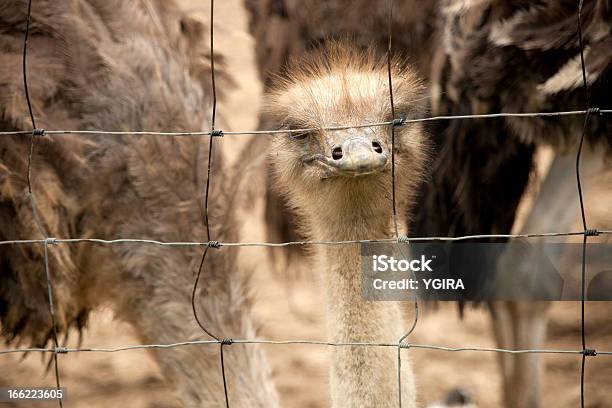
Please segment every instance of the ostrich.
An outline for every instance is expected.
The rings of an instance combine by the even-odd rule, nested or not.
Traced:
[[[443,3],[439,13],[440,44],[434,57],[431,71],[432,107],[435,114],[446,115],[480,114],[498,112],[583,110],[585,105],[578,33],[578,3],[570,1],[547,1],[536,5],[499,1],[477,2],[450,1]],[[419,214],[413,220],[413,231],[418,233],[464,235],[487,232],[494,233],[509,232],[513,226],[518,205],[528,185],[533,163],[533,154],[538,146],[553,146],[556,156],[526,222],[522,227],[522,232],[574,231],[580,210],[575,181],[575,157],[584,122],[582,115],[557,118],[508,118],[504,120],[456,121],[441,124],[432,132],[439,148],[432,165],[432,181],[423,186],[422,202],[439,216],[434,219]],[[582,18],[585,65],[590,104],[604,108],[612,105],[609,89],[612,72],[612,49],[610,41],[612,15],[608,1],[592,0],[583,2]],[[524,304],[512,302],[490,303],[495,336],[500,348],[519,349],[538,349],[545,340],[548,303]],[[539,384],[540,360],[536,354],[515,356],[500,356],[505,406],[511,408],[540,406]],[[591,222],[607,218],[591,207],[588,199],[589,181],[611,168],[602,158],[610,156],[612,121],[597,115],[590,115],[581,164],[589,227],[606,228]]]
[[[391,166],[391,134],[389,126],[329,131],[323,130],[300,134],[284,134],[274,139],[271,156],[277,188],[298,211],[299,225],[306,236],[318,240],[351,240],[392,236]],[[276,87],[267,100],[267,112],[287,129],[320,128],[386,121],[392,119],[386,65],[371,52],[365,53],[346,43],[333,43],[313,56],[296,62],[288,71],[284,81]],[[329,338],[335,342],[398,341],[408,328],[397,302],[369,302],[362,299],[359,245],[321,246],[315,251],[325,291]],[[330,379],[332,407],[395,407],[397,403],[397,351],[393,349],[350,347],[333,349]],[[397,130],[395,145],[396,168],[398,207],[400,214],[406,214],[413,201],[413,191],[420,181],[426,153],[426,137],[418,124]],[[396,115],[418,116],[424,89],[413,70],[395,61],[393,71]],[[403,366],[402,393],[407,407],[415,407],[415,388],[410,363]]]
[[[372,46],[383,55],[387,48],[388,0],[334,0],[315,0],[304,3],[281,0],[245,0],[245,6],[249,12],[250,20],[249,28],[256,41],[256,59],[265,92],[270,91],[275,83],[275,75],[282,72],[291,58],[302,55],[318,45],[324,45],[327,41],[345,40],[349,35],[352,43],[364,50]],[[428,74],[431,54],[429,45],[433,40],[433,27],[436,2],[419,2],[412,0],[399,2],[396,6],[392,27],[394,39],[393,46],[394,53],[409,56],[418,68],[422,76]],[[272,185],[272,180],[268,179],[265,211],[268,241],[294,241],[299,239],[292,212],[288,211],[287,204],[277,193]],[[255,154],[265,154],[268,148],[267,141],[263,139],[252,140],[249,150]],[[267,129],[274,125],[274,119],[262,111],[260,118],[260,128]],[[286,248],[288,258],[299,257],[299,247]],[[269,251],[273,258],[277,251]]]
[[[180,131],[210,129],[210,51],[204,43],[202,24],[184,15],[173,2],[86,0],[71,1],[39,0],[33,6],[28,58],[29,90],[38,127],[49,129],[82,129]],[[203,241],[207,237],[202,205],[209,141],[203,138],[193,138],[81,135],[36,136],[32,161],[32,185],[45,237],[149,238],[164,241]],[[118,318],[133,325],[142,343],[169,343],[207,338],[197,325],[192,312],[191,293],[203,248],[136,245],[49,244],[49,260],[58,332],[67,334],[70,327],[84,328],[90,310],[110,305]],[[38,348],[47,345],[53,331],[46,292],[42,245],[1,245],[0,250],[0,319],[3,335],[9,341],[29,342]],[[254,338],[254,323],[250,316],[251,300],[245,279],[236,271],[235,255],[221,249],[208,257],[194,304],[200,319],[217,336]],[[185,407],[225,407],[217,346],[195,346],[154,351],[154,356]],[[31,211],[26,174],[30,137],[4,135],[0,140],[0,240],[42,238]],[[27,7],[27,0],[0,5],[0,43],[4,52],[0,57],[0,130],[28,130],[30,126],[20,69]],[[256,345],[234,345],[226,351],[226,372],[231,403],[242,407],[278,407],[278,400],[263,351]],[[238,241],[232,208],[237,198],[239,169],[225,168],[220,152],[215,152],[210,214],[212,239]]]
[[[421,2],[416,6],[409,1],[394,2],[393,38],[394,52],[407,54],[430,80],[433,113],[443,115],[481,113],[584,109],[577,26],[577,1],[522,2],[445,0]],[[528,186],[532,171],[534,151],[540,146],[554,145],[558,156],[522,231],[530,232],[571,230],[578,211],[575,185],[571,185],[575,163],[566,153],[574,153],[581,131],[583,117],[557,118],[468,120],[441,122],[432,129],[433,145],[431,177],[421,186],[417,199],[421,210],[410,218],[409,232],[417,236],[451,236],[511,232],[519,204]],[[251,15],[251,29],[256,41],[259,68],[265,85],[286,66],[287,60],[311,46],[339,36],[353,36],[360,42],[373,42],[381,55],[387,51],[387,21],[383,18],[388,2],[383,0],[346,6],[345,0],[314,1],[304,6],[288,0],[244,0]],[[587,76],[593,105],[608,109],[611,103],[609,90],[612,53],[610,43],[611,14],[609,4],[601,0],[585,0],[583,6],[583,28]],[[503,302],[489,305],[497,342],[500,348],[540,348],[545,338],[546,305],[539,304],[537,308]],[[500,356],[504,401],[506,408],[539,406],[538,354]],[[284,203],[270,191],[268,201],[272,239],[293,240],[292,217],[278,215]],[[591,115],[586,144],[598,152],[609,150],[611,121]],[[583,158],[584,173],[601,166],[586,149]],[[262,122],[266,127],[269,119],[263,113]]]

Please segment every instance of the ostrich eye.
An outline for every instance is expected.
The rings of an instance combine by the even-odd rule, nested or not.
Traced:
[[[286,125],[286,128],[291,131],[293,132],[289,133],[289,137],[294,140],[303,140],[307,138],[311,132],[307,131],[300,131],[300,129],[305,129],[305,126],[303,126],[299,124],[295,124],[291,123],[291,124]]]
[[[295,140],[303,140],[307,138],[309,134],[309,132],[304,132],[302,133],[291,133],[291,135],[290,137]]]

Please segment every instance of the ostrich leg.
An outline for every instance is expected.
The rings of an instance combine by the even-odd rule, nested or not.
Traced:
[[[567,232],[575,229],[576,223],[580,216],[580,210],[575,181],[575,155],[556,156],[542,185],[527,219],[520,233],[557,232]],[[551,302],[540,302],[492,302],[490,306],[493,317],[492,321],[496,339],[500,348],[517,349],[541,349],[546,339],[547,313]],[[536,354],[500,354],[500,363],[502,368],[505,408],[537,408],[541,406],[540,394],[541,374],[541,358]],[[585,194],[589,189],[585,181],[601,170],[602,161],[598,155],[585,150],[582,158],[581,175]],[[544,238],[537,238],[529,243],[536,245],[552,241]],[[530,267],[517,265],[517,268],[524,269]]]

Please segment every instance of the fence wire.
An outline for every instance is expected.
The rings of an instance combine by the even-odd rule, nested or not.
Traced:
[[[27,163],[28,196],[37,228],[43,239],[1,240],[0,245],[43,245],[44,263],[49,311],[53,328],[53,348],[16,348],[0,350],[0,355],[35,352],[52,353],[57,389],[61,388],[58,354],[91,352],[110,353],[142,349],[165,349],[190,346],[220,345],[220,358],[226,408],[230,408],[222,347],[233,344],[306,345],[341,347],[392,347],[398,349],[398,406],[402,406],[401,383],[401,349],[427,349],[451,352],[469,351],[514,354],[569,354],[582,356],[580,375],[580,406],[584,408],[584,375],[587,356],[612,356],[612,351],[601,351],[587,348],[585,325],[585,298],[586,246],[588,237],[606,234],[612,234],[611,230],[589,229],[585,213],[580,174],[580,160],[590,117],[596,114],[611,114],[612,110],[593,107],[589,96],[584,58],[584,48],[582,34],[582,14],[583,0],[578,3],[577,22],[583,85],[586,104],[585,110],[546,112],[505,112],[489,114],[439,116],[404,119],[396,119],[390,121],[318,128],[229,131],[215,129],[216,109],[216,91],[214,67],[214,0],[210,0],[210,31],[212,104],[211,131],[177,132],[91,130],[46,130],[37,128],[30,99],[27,80],[27,56],[32,0],[29,0],[24,39],[22,69],[25,94],[32,127],[32,131],[0,131],[1,136],[30,136]],[[581,350],[542,349],[515,350],[496,348],[468,347],[451,347],[439,345],[409,343],[405,341],[416,327],[418,319],[418,304],[415,300],[415,318],[409,331],[396,343],[374,342],[336,342],[303,340],[228,339],[212,333],[198,317],[195,305],[196,294],[200,275],[205,265],[205,259],[210,248],[233,247],[281,247],[311,245],[341,245],[371,243],[402,243],[436,241],[458,241],[499,238],[503,239],[565,236],[582,236],[581,289]],[[576,155],[576,178],[583,230],[570,232],[553,232],[530,234],[484,234],[453,237],[410,237],[399,235],[397,221],[395,191],[395,127],[424,122],[449,120],[517,117],[525,118],[573,116],[584,115],[584,124]],[[213,166],[212,155],[215,137],[246,135],[268,135],[370,127],[390,126],[392,138],[392,190],[394,237],[338,241],[309,240],[277,243],[265,242],[219,242],[211,239],[208,217],[208,199]],[[206,241],[178,241],[172,242],[141,238],[100,239],[96,238],[58,238],[49,236],[40,220],[31,180],[31,170],[36,138],[45,135],[159,136],[179,137],[184,136],[210,136],[207,164],[207,177],[204,204],[204,214],[206,222]],[[84,243],[106,245],[129,244],[175,246],[202,246],[204,250],[192,291],[192,307],[194,316],[202,331],[210,336],[212,340],[197,340],[163,344],[142,344],[108,348],[68,348],[59,346],[53,298],[53,285],[49,268],[49,245],[69,244]],[[392,42],[391,27],[393,8],[392,0],[388,0],[388,42],[387,59],[389,94],[391,108],[395,119],[391,69],[391,50]],[[59,406],[63,408],[63,401],[58,399]]]
[[[591,108],[591,112],[587,109],[583,110],[544,112],[505,112],[486,114],[452,115],[443,115],[418,118],[398,118],[392,121],[375,122],[342,126],[319,127],[315,128],[285,129],[255,130],[227,131],[219,129],[212,131],[174,132],[146,131],[122,131],[100,130],[55,130],[37,129],[37,136],[86,135],[119,136],[166,136],[173,137],[194,136],[211,136],[215,137],[257,135],[263,136],[279,134],[296,134],[317,131],[329,131],[388,126],[392,125],[402,126],[414,123],[418,123],[467,119],[516,118],[557,117],[586,115],[587,113],[605,115],[612,113],[612,109],[605,109]],[[0,131],[0,135],[12,135],[31,136],[33,131]]]
[[[24,89],[29,113],[33,131],[31,132],[29,148],[27,160],[27,176],[28,196],[31,206],[34,220],[40,234],[44,237],[48,236],[38,214],[35,198],[32,190],[31,173],[31,168],[35,143],[35,137],[42,133],[37,129],[30,99],[27,78],[27,49],[31,16],[31,12],[32,0],[29,0],[27,12],[26,28],[24,38],[22,65]],[[53,298],[53,289],[48,259],[48,240],[44,241],[44,268],[46,280],[47,296],[52,327],[52,338],[56,349],[59,348],[58,335]],[[61,389],[61,381],[58,357],[58,352],[53,352],[53,362],[56,385],[56,389]],[[60,408],[63,408],[63,402],[61,397],[57,400]]]

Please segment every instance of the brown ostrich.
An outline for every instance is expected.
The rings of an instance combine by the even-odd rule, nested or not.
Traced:
[[[391,189],[391,132],[389,126],[330,130],[321,128],[388,121],[392,118],[385,60],[377,59],[372,52],[364,53],[347,44],[334,43],[313,57],[298,61],[288,70],[285,81],[274,90],[268,99],[267,112],[287,129],[318,128],[323,130],[300,134],[284,134],[273,139],[271,159],[278,188],[298,212],[298,221],[304,235],[317,240],[350,240],[393,236]],[[397,302],[373,302],[362,299],[360,246],[352,244],[341,246],[322,246],[317,248],[316,253],[325,293],[329,338],[335,342],[398,341],[408,328]],[[330,372],[332,407],[395,407],[397,403],[397,349],[349,347],[333,349]],[[402,225],[413,201],[413,191],[420,181],[425,155],[426,138],[420,125],[402,127],[396,133],[395,149],[398,204]],[[396,114],[412,117],[420,113],[424,89],[414,72],[396,61],[393,65],[395,104]],[[410,363],[406,362],[403,366],[402,387],[404,406],[415,407],[415,388]]]
[[[165,1],[38,1],[33,6],[28,58],[29,88],[38,127],[49,129],[162,130],[168,131],[209,130],[211,101],[209,51],[203,39],[204,26],[184,15],[174,3]],[[206,178],[207,138],[68,135],[36,137],[32,165],[32,185],[46,237],[148,238],[166,241],[201,241],[206,239],[203,211],[203,191]],[[57,244],[48,246],[58,331],[65,334],[71,327],[84,328],[90,310],[110,305],[118,318],[133,324],[142,343],[170,343],[187,340],[207,339],[194,320],[191,308],[191,292],[203,248],[130,245]],[[11,342],[30,342],[37,347],[47,345],[52,333],[44,275],[42,245],[4,245],[0,247],[0,318],[3,335]],[[195,301],[199,316],[212,332],[224,337],[252,338],[255,334],[246,282],[236,269],[235,255],[224,249],[210,253]],[[186,407],[225,406],[217,346],[195,346],[154,351],[154,356]],[[3,136],[0,141],[0,240],[43,238],[34,221],[27,193],[26,170],[29,136]],[[20,67],[27,6],[25,0],[0,5],[0,41],[3,51],[0,57],[0,130],[30,129]],[[244,407],[277,407],[278,400],[263,351],[256,345],[227,347],[226,370],[232,405]],[[210,204],[211,235],[216,240],[238,240],[232,209],[238,184],[216,151]]]
[[[425,78],[430,78],[433,114],[449,114],[568,110],[584,108],[577,28],[577,1],[511,2],[500,0],[476,1],[446,0],[424,2],[396,1],[393,25],[394,53],[404,53],[417,62]],[[410,232],[414,235],[462,235],[511,232],[518,205],[529,183],[535,147],[549,144],[555,146],[559,155],[573,153],[581,133],[583,116],[558,118],[469,120],[441,122],[433,128],[433,163],[430,180],[422,185],[417,199],[421,210],[411,220]],[[269,84],[274,75],[284,70],[288,60],[312,46],[336,37],[355,37],[358,43],[373,43],[381,55],[387,51],[387,1],[348,3],[342,0],[315,1],[305,5],[288,0],[244,0],[251,14],[251,30],[256,40],[259,69],[265,84]],[[601,0],[584,0],[583,27],[586,66],[592,106],[610,108],[610,69],[612,62],[610,31],[612,15],[608,2]],[[573,179],[573,159],[559,157],[541,191],[550,193],[537,200],[531,216],[522,231],[538,232],[569,229],[577,215],[578,204]],[[490,305],[499,347],[509,348],[539,348],[545,337],[545,305],[531,319],[524,310],[537,311],[531,307],[505,303]],[[506,407],[539,406],[538,355],[502,356],[503,387]],[[295,229],[290,215],[278,216],[284,203],[271,191],[268,195],[269,237],[275,240],[294,240]],[[588,146],[609,146],[611,121],[591,115],[587,136]],[[583,172],[596,167],[587,149],[583,158]],[[264,113],[261,127],[270,127],[270,119]]]

